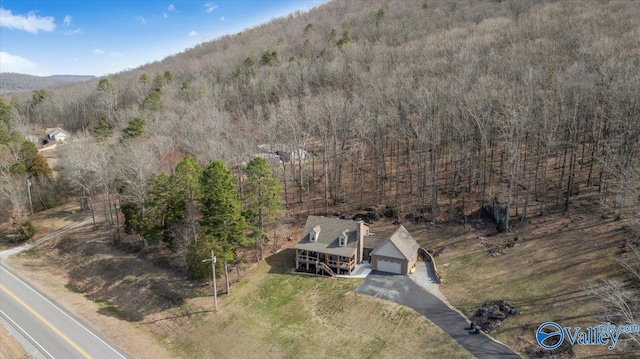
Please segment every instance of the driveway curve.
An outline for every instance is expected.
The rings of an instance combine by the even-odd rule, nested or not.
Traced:
[[[506,358],[522,358],[506,346],[494,340],[483,333],[475,334],[468,330],[469,323],[462,315],[449,307],[440,299],[426,291],[407,276],[401,275],[394,275],[373,271],[356,290],[356,292],[399,303],[413,309],[427,318],[446,332],[476,357],[481,359]]]

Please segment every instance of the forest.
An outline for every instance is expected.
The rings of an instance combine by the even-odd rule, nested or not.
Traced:
[[[259,145],[295,155],[272,162],[272,175],[280,181],[268,189],[282,193],[282,218],[310,214],[352,213],[373,207],[393,209],[394,216],[417,215],[422,219],[465,223],[478,209],[496,202],[509,214],[500,229],[506,231],[529,218],[553,211],[571,211],[574,197],[584,192],[605,211],[634,219],[634,235],[640,235],[640,4],[630,1],[428,1],[420,0],[364,1],[334,0],[327,4],[208,42],[145,66],[83,83],[3,97],[1,191],[16,232],[28,213],[26,178],[32,178],[33,207],[40,211],[73,197],[87,209],[107,214],[109,226],[120,220],[112,209],[120,208],[127,218],[130,231],[146,246],[150,237],[168,248],[187,248],[199,231],[226,225],[206,223],[207,201],[182,191],[180,225],[169,225],[166,198],[157,198],[158,189],[180,176],[179,166],[211,168],[232,177],[239,204],[230,205],[236,219],[253,216],[253,229],[258,228],[244,188],[250,182],[245,169]],[[36,129],[56,126],[74,133],[75,140],[60,147],[57,174],[28,165],[35,155],[23,146],[24,136]],[[182,252],[178,267],[186,268],[186,252]],[[252,245],[263,239],[254,235]]]

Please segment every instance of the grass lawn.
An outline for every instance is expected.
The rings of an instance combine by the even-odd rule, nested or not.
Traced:
[[[439,328],[414,311],[399,305],[354,293],[355,288],[361,283],[361,279],[349,279],[325,278],[287,274],[288,270],[294,262],[293,251],[289,249],[272,256],[262,263],[240,284],[232,288],[232,295],[221,297],[219,312],[206,315],[204,320],[194,321],[172,341],[183,356],[197,358],[222,357],[234,358],[245,357],[281,357],[290,358],[313,357],[370,358],[393,358],[403,356],[419,357],[468,358],[472,356]]]
[[[447,248],[437,260],[444,282],[441,289],[450,302],[469,317],[485,302],[492,300],[507,300],[513,302],[521,314],[506,321],[491,335],[522,353],[527,347],[536,346],[535,331],[540,324],[546,321],[555,321],[564,326],[575,326],[586,327],[603,323],[597,316],[603,311],[600,305],[590,294],[590,287],[597,285],[599,279],[622,273],[614,258],[621,253],[625,237],[622,223],[611,220],[603,220],[596,216],[568,216],[560,214],[552,217],[538,218],[521,233],[515,247],[505,249],[503,255],[492,257],[488,255],[486,242],[501,243],[517,234],[510,233],[481,239],[474,235],[460,235],[462,239]],[[600,346],[573,346],[576,357],[598,357],[615,354]]]

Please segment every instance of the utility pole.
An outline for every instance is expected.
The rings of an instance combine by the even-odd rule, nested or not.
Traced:
[[[217,298],[217,289],[215,272],[215,268],[216,258],[212,249],[211,251],[211,259],[207,259],[203,260],[203,263],[211,261],[212,269],[213,288],[214,302],[214,307],[217,312],[218,307]]]
[[[30,207],[30,211],[31,217],[33,214],[33,210],[31,194],[30,187],[31,189],[32,184],[30,179],[27,179],[28,196],[29,200]]]
[[[226,293],[228,296],[230,288],[229,280],[229,276],[227,263],[227,259],[225,257],[224,262],[225,279],[226,289]]]

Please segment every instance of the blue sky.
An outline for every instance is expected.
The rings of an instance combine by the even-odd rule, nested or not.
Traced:
[[[230,0],[212,1],[180,0],[176,1],[132,0],[91,1],[87,0],[0,0],[0,72],[16,72],[42,76],[58,74],[91,75],[100,76],[124,70],[162,59],[205,41],[214,39],[226,34],[233,34],[276,17],[283,16],[298,10],[306,10],[327,0]]]

